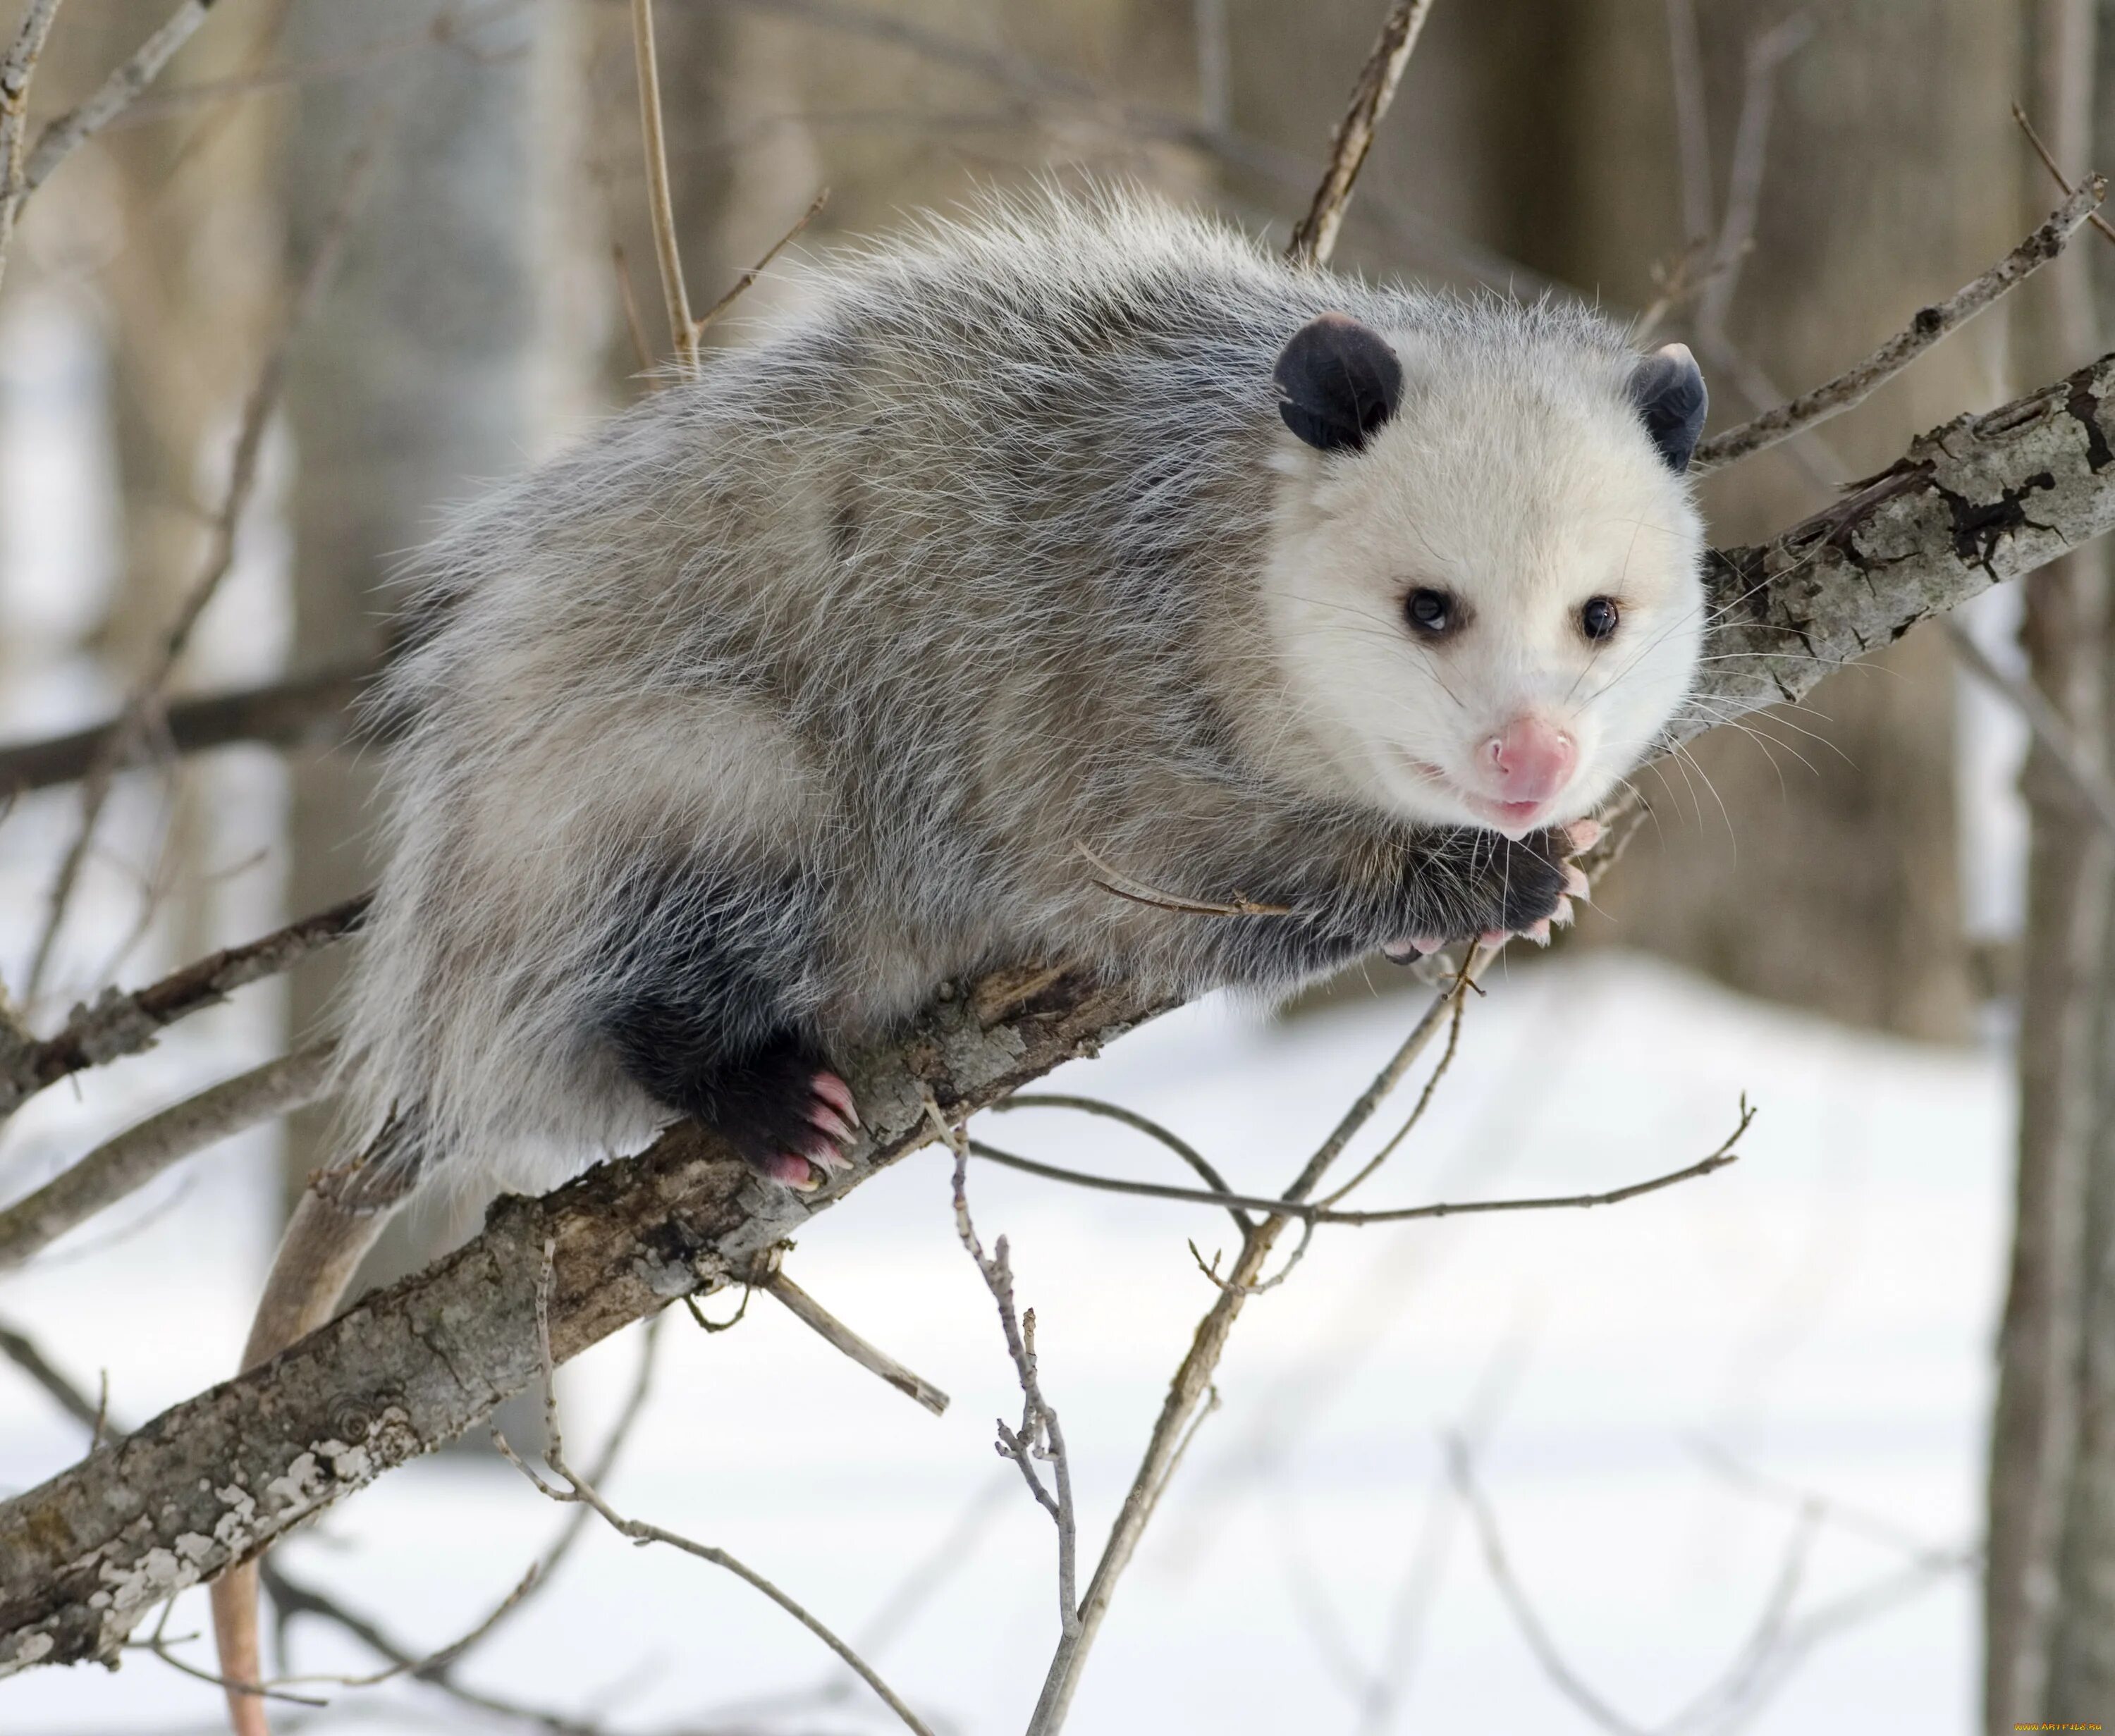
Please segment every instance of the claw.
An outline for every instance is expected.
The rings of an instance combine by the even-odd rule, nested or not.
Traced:
[[[839,1112],[851,1128],[856,1129],[862,1125],[852,1093],[845,1082],[833,1073],[823,1071],[814,1076],[810,1088],[814,1094]]]
[[[807,1111],[807,1119],[812,1125],[836,1140],[849,1144],[856,1136],[856,1127],[833,1105],[819,1099]]]
[[[820,1181],[805,1157],[795,1154],[781,1152],[769,1156],[762,1165],[762,1171],[767,1177],[795,1190],[805,1193],[815,1191]]]
[[[1603,833],[1603,827],[1597,819],[1585,818],[1571,823],[1563,829],[1576,850],[1590,850],[1598,843]]]
[[[833,1138],[819,1132],[801,1145],[801,1155],[810,1165],[818,1166],[824,1171],[834,1171],[849,1167],[851,1160]]]

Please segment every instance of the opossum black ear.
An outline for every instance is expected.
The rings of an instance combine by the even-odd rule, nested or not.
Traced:
[[[1395,413],[1403,387],[1403,369],[1393,350],[1376,332],[1345,314],[1325,312],[1297,331],[1281,353],[1273,373],[1281,414],[1287,427],[1304,442],[1323,451],[1358,450]]]
[[[1692,354],[1685,345],[1670,343],[1639,362],[1631,376],[1628,395],[1642,415],[1649,434],[1668,466],[1678,474],[1686,471],[1705,424],[1709,398],[1704,378]]]

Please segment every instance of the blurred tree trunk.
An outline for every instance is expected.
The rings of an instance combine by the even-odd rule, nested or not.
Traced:
[[[1967,280],[2017,240],[2014,142],[2007,128],[2018,52],[2012,9],[1986,0],[1849,0],[1801,14],[1809,38],[1778,30],[1788,10],[1774,0],[1727,0],[1693,11],[1700,51],[1692,60],[1672,52],[1691,0],[1544,0],[1537,53],[1509,128],[1515,219],[1508,250],[1616,307],[1644,308],[1657,292],[1649,268],[1678,256],[1692,223],[1734,224],[1733,268],[1672,313],[1660,335],[1690,341],[1705,364],[1721,424],[1834,373],[1905,324],[1917,308]],[[1752,737],[1714,738],[1644,780],[1656,818],[1610,882],[1589,935],[1661,951],[1741,988],[1852,1022],[1929,1038],[1965,1037],[1972,1001],[1958,881],[1951,661],[1937,633],[1919,634],[1829,682],[1798,712],[1756,718]],[[2003,323],[1975,327],[1821,434],[1758,458],[1704,492],[1715,538],[1737,542],[1828,503],[1830,487],[1890,462],[1907,435],[1998,392]]]
[[[2020,1037],[2021,1112],[2013,1245],[1990,1454],[1985,1607],[1986,1728],[2103,1721],[2115,1697],[2115,844],[2083,813],[2038,748],[2030,757],[2026,785],[2031,820],[2026,970]],[[2024,636],[2034,678],[2104,768],[2115,760],[2115,625],[2108,548],[2099,543],[2039,574],[2029,590]],[[2108,0],[2036,0],[2030,16],[2035,111],[2057,159],[2082,173],[2115,132],[2104,78],[2115,56],[2115,6]],[[2061,369],[2099,350],[2115,314],[2115,273],[2095,249],[2034,286],[2026,360],[2034,370]],[[2046,204],[2049,185],[2030,163],[2026,207]]]
[[[73,164],[75,198],[99,193],[109,204],[111,256],[99,273],[109,354],[109,418],[119,489],[119,565],[97,644],[120,691],[137,680],[196,577],[241,402],[257,369],[259,332],[268,333],[277,277],[270,263],[271,204],[265,179],[273,117],[261,104],[213,105],[150,126],[112,129],[93,147],[96,160],[85,176]],[[171,959],[195,958],[213,945],[211,765],[173,763],[158,866],[149,863]],[[105,5],[69,13],[53,38],[47,71],[76,99],[85,95],[167,19],[165,0],[106,0]],[[240,8],[188,43],[165,77],[190,84],[248,71],[277,37],[277,7]]]
[[[313,254],[356,149],[369,140],[382,154],[336,282],[299,347],[287,394],[299,470],[291,503],[295,578],[293,660],[297,666],[379,655],[392,605],[392,566],[432,534],[442,508],[518,468],[530,444],[535,273],[534,53],[539,9],[515,12],[360,75],[305,85],[287,153],[283,194],[293,269]],[[290,907],[319,909],[371,882],[371,761],[298,748],[291,752]],[[296,59],[356,59],[363,45],[415,33],[443,10],[434,0],[388,0],[354,7],[337,0],[295,0],[287,52]],[[306,962],[291,975],[290,1024],[294,1041],[311,1032],[340,983],[344,960],[328,952]],[[324,1154],[328,1111],[295,1117],[286,1173],[290,1194]]]

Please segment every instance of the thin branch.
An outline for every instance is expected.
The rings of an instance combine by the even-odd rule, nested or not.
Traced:
[[[281,394],[292,342],[319,303],[334,272],[356,213],[369,184],[385,111],[378,111],[368,137],[352,153],[337,199],[245,405],[226,492],[213,523],[207,559],[113,731],[82,780],[80,822],[50,890],[47,915],[30,967],[24,998],[34,1003],[48,965],[118,768],[141,745],[168,680],[187,646],[192,630],[234,564],[238,533],[254,488],[268,424]],[[192,0],[202,19],[207,0]]]
[[[100,1433],[107,1422],[104,1406],[91,1401],[48,1360],[27,1334],[0,1322],[0,1352],[58,1404],[62,1410],[84,1427]]]
[[[565,1458],[557,1407],[554,1358],[549,1329],[549,1307],[554,1248],[547,1243],[544,1271],[538,1286],[536,1302],[548,1439],[542,1457],[563,1488],[546,1481],[521,1459],[494,1427],[491,1433],[495,1446],[543,1495],[561,1504],[583,1503],[618,1532],[638,1544],[661,1543],[724,1569],[759,1591],[806,1628],[858,1674],[916,1736],[932,1736],[932,1732],[858,1654],[786,1592],[727,1552],[649,1523],[624,1517],[611,1508],[587,1476],[571,1469]]]
[[[2044,222],[2003,259],[1945,300],[1920,310],[1908,327],[1845,373],[1777,408],[1705,441],[1696,450],[1694,464],[1699,470],[1718,467],[1766,449],[1856,405],[1957,328],[1980,314],[2063,252],[2071,237],[2105,198],[2108,183],[2097,175],[2067,199]]]
[[[690,313],[676,227],[660,97],[652,0],[631,0],[631,13],[650,220],[661,275],[667,316],[679,367],[686,375],[695,371],[698,356],[696,324]]]
[[[277,746],[342,741],[353,733],[353,712],[377,671],[369,666],[348,664],[280,678],[258,685],[173,700],[162,708],[152,746],[158,753],[186,756],[243,742]],[[0,792],[27,792],[80,780],[107,756],[122,753],[122,716],[106,722],[42,740],[0,745]]]
[[[948,1122],[929,1090],[923,1098],[926,1115],[938,1135],[953,1152],[952,1206],[957,1235],[993,1297],[1023,1397],[1022,1420],[1016,1431],[1001,1421],[997,1425],[998,1450],[1016,1463],[1032,1496],[1053,1519],[1058,1541],[1058,1587],[1061,1627],[1056,1660],[1068,1660],[1082,1640],[1076,1586],[1076,1514],[1071,1484],[1070,1463],[1057,1413],[1043,1393],[1035,1345],[1035,1317],[1032,1308],[1016,1314],[1007,1239],[1000,1235],[988,1257],[976,1234],[966,1201],[966,1174],[970,1147],[960,1125]],[[1029,1736],[1051,1736],[1061,1723],[1039,1707],[1029,1726]],[[1035,1467],[1039,1459],[1052,1467],[1052,1483],[1047,1486]]]
[[[2021,105],[2015,102],[2011,107],[2012,117],[2061,190],[2068,196],[2076,190],[2047,145]],[[2105,239],[2115,243],[2115,227],[2097,211],[2088,220]]]
[[[951,1401],[947,1395],[854,1332],[830,1313],[779,1269],[775,1268],[759,1286],[831,1345],[936,1415],[943,1414]]]
[[[1951,648],[1960,662],[1985,685],[2007,702],[2024,721],[2080,801],[2081,805],[2111,837],[2115,837],[2115,787],[2088,758],[2065,721],[2032,680],[2016,678],[1998,666],[1958,619],[1950,617],[1943,624]]]
[[[1446,1045],[1410,1115],[1395,1133],[1354,1175],[1322,1198],[1321,1204],[1328,1207],[1345,1198],[1370,1178],[1420,1125],[1457,1052],[1470,991],[1475,985],[1466,972],[1457,981]]]
[[[1757,230],[1778,71],[1786,62],[1812,36],[1814,26],[1805,13],[1796,13],[1753,38],[1746,50],[1743,91],[1729,169],[1727,205],[1719,234],[1703,277],[1698,322],[1700,337],[1712,348],[1727,349],[1727,318]]]
[[[1005,1113],[1024,1109],[1052,1108],[1068,1110],[1117,1121],[1154,1139],[1185,1161],[1217,1193],[1232,1192],[1221,1172],[1192,1146],[1158,1123],[1137,1111],[1100,1099],[1070,1093],[1021,1093],[992,1106],[990,1113]],[[1237,1225],[1246,1230],[1252,1221],[1240,1210],[1232,1212]]]
[[[236,1076],[170,1106],[99,1145],[39,1189],[0,1210],[0,1271],[20,1265],[50,1243],[152,1180],[181,1159],[245,1129],[314,1101],[326,1088],[335,1053],[332,1043],[320,1042]]]
[[[364,894],[245,944],[211,955],[130,994],[110,987],[92,1005],[78,1005],[62,1029],[13,1056],[0,1071],[0,1118],[10,1114],[27,1097],[72,1074],[149,1048],[167,1026],[223,1001],[236,988],[286,970],[298,960],[356,932],[369,909],[372,894]]]
[[[24,194],[24,154],[30,88],[47,37],[62,0],[30,0],[14,39],[0,61],[0,281],[4,281],[5,267],[16,218]]]
[[[144,92],[173,56],[206,20],[216,0],[185,0],[163,24],[80,105],[50,122],[39,135],[23,174],[22,196],[36,190],[71,151],[104,128]]]
[[[750,288],[780,253],[805,231],[828,203],[831,190],[826,186],[819,190],[800,218],[755,263],[741,273],[733,285],[693,324],[692,332],[694,341],[721,317]]]
[[[1225,903],[1187,900],[1158,891],[1111,866],[1082,842],[1075,840],[1074,851],[1099,872],[1090,882],[1102,891],[1126,900],[1177,913],[1214,917],[1287,916],[1296,914],[1287,906],[1256,903],[1237,891]]]
[[[1343,216],[1381,121],[1392,101],[1397,85],[1431,8],[1432,0],[1392,0],[1380,32],[1356,80],[1347,112],[1333,134],[1328,164],[1309,209],[1294,231],[1286,255],[1294,263],[1326,266],[1333,254]]]
[[[1264,1211],[1291,1220],[1324,1225],[1370,1225],[1472,1214],[1592,1207],[1620,1203],[1716,1172],[1738,1161],[1737,1144],[1757,1112],[1743,1098],[1737,1129],[1709,1156],[1680,1169],[1602,1193],[1436,1203],[1412,1207],[1368,1211],[1347,1210],[1277,1198],[1196,1189],[1103,1176],[1041,1162],[971,1140],[968,1147],[974,1155],[1029,1174],[1098,1190],[1191,1203]]]
[[[611,243],[612,260],[622,310],[640,375],[649,374],[653,366],[651,352],[645,336],[626,256],[622,243],[613,240]]]

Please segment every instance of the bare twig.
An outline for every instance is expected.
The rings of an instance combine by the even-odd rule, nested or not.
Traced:
[[[1026,1173],[1099,1190],[1199,1204],[1263,1211],[1294,1221],[1324,1225],[1367,1225],[1481,1213],[1586,1208],[1619,1203],[1714,1173],[1738,1161],[1737,1144],[1756,1114],[1743,1098],[1737,1129],[1707,1157],[1680,1169],[1603,1193],[1449,1202],[1369,1211],[1345,1210],[1285,1199],[1197,1189],[1098,1175],[1038,1161],[972,1140],[969,1148],[974,1155]]]
[[[334,1050],[329,1042],[320,1042],[222,1082],[163,1111],[95,1147],[53,1180],[0,1211],[0,1271],[19,1265],[55,1239],[144,1185],[185,1157],[238,1131],[316,1100],[328,1079]]]
[[[1020,1093],[992,1106],[991,1113],[1004,1113],[1025,1109],[1053,1108],[1072,1111],[1116,1121],[1150,1138],[1180,1157],[1217,1193],[1227,1193],[1232,1191],[1219,1170],[1195,1148],[1158,1123],[1137,1111],[1100,1099],[1068,1093]],[[1246,1229],[1251,1221],[1237,1208],[1232,1213],[1238,1226]]]
[[[1296,263],[1325,266],[1333,254],[1342,221],[1360,172],[1431,8],[1432,0],[1392,0],[1378,38],[1355,83],[1350,104],[1333,135],[1328,164],[1309,210],[1294,231],[1286,256]]]
[[[787,1593],[727,1552],[644,1522],[625,1518],[612,1509],[585,1475],[571,1470],[565,1458],[556,1399],[555,1366],[548,1326],[553,1248],[548,1244],[536,1299],[545,1403],[547,1442],[542,1457],[563,1488],[547,1481],[522,1460],[494,1427],[491,1435],[496,1447],[543,1495],[561,1504],[583,1503],[621,1534],[640,1544],[662,1543],[727,1570],[761,1592],[805,1627],[860,1676],[905,1725],[920,1736],[932,1736],[931,1731],[858,1654]]]
[[[2097,175],[2066,201],[2017,248],[1947,300],[1920,310],[1909,326],[1850,369],[1787,403],[1700,443],[1694,461],[1699,469],[1723,465],[1769,447],[1856,405],[1960,325],[1982,312],[2063,251],[2071,236],[2106,196],[2107,182]]]
[[[1283,1207],[1303,1202],[1406,1074],[1437,1033],[1459,988],[1457,984],[1437,996],[1360,1097],[1351,1105],[1279,1201],[1263,1202],[1268,1214],[1247,1230],[1227,1280],[1218,1282],[1218,1295],[1195,1331],[1190,1349],[1176,1374],[1081,1605],[1080,1642],[1054,1659],[1037,1704],[1039,1727],[1055,1731],[1061,1725],[1078,1685],[1084,1664],[1118,1583],[1172,1478],[1213,1389],[1213,1377],[1235,1322],[1250,1295],[1256,1292],[1276,1239],[1296,1217]],[[1491,956],[1489,948],[1473,948],[1463,976],[1473,978]],[[1229,1204],[1214,1195],[1211,1203]]]
[[[826,206],[831,190],[825,186],[819,190],[800,218],[755,263],[740,273],[733,285],[695,322],[692,330],[694,341],[721,317],[748,291],[782,250],[803,232]]]
[[[1123,900],[1177,913],[1215,917],[1259,916],[1288,916],[1295,914],[1290,907],[1255,902],[1236,891],[1224,903],[1188,900],[1160,891],[1111,866],[1084,843],[1075,841],[1074,851],[1099,872],[1090,882],[1101,890]]]
[[[158,752],[183,756],[245,741],[276,746],[344,740],[352,733],[354,709],[377,671],[367,666],[345,665],[281,678],[258,685],[172,701],[162,708],[153,746]],[[122,716],[105,723],[38,740],[0,744],[0,793],[27,792],[85,777],[104,755],[122,750],[116,740],[126,725]]]
[[[216,0],[183,0],[168,18],[80,104],[49,123],[40,134],[23,172],[21,193],[24,197],[38,189],[68,153],[113,121],[150,85],[166,64],[205,21]]]
[[[1955,616],[1943,623],[1950,646],[1963,666],[2012,706],[2025,721],[2076,795],[2081,806],[2111,837],[2115,837],[2115,787],[2089,759],[2063,718],[2032,680],[2015,677],[2002,668]]]
[[[2068,196],[2076,190],[2021,105],[2016,103],[2012,105],[2012,117],[2061,190]],[[2106,239],[2115,243],[2115,227],[2096,210],[2088,221]]]
[[[1665,0],[1684,239],[1692,249],[1707,244],[1714,227],[1711,160],[1704,70],[1695,0]]]
[[[1751,39],[1746,50],[1743,93],[1729,168],[1727,206],[1710,260],[1702,273],[1698,321],[1700,337],[1714,349],[1727,350],[1727,318],[1757,229],[1778,71],[1810,37],[1814,26],[1805,13],[1796,13]]]
[[[1466,972],[1457,980],[1453,993],[1453,1006],[1446,1045],[1411,1111],[1394,1134],[1347,1180],[1324,1197],[1320,1203],[1326,1207],[1345,1198],[1370,1178],[1404,1142],[1421,1121],[1457,1052],[1470,990],[1475,986]]]
[[[100,1431],[107,1421],[104,1406],[90,1401],[80,1390],[48,1361],[35,1342],[21,1331],[0,1322],[0,1352],[59,1405],[69,1416],[90,1431]]]
[[[924,1110],[936,1132],[953,1152],[952,1202],[957,1234],[993,1296],[1023,1396],[1022,1420],[1017,1430],[997,1423],[998,1450],[1016,1463],[1032,1495],[1054,1521],[1058,1545],[1058,1589],[1062,1624],[1057,1658],[1064,1660],[1078,1647],[1082,1636],[1076,1590],[1076,1514],[1071,1491],[1070,1465],[1058,1415],[1042,1392],[1035,1343],[1035,1318],[1033,1308],[1016,1314],[1007,1240],[1002,1234],[987,1256],[975,1230],[966,1199],[966,1173],[970,1147],[959,1126],[948,1123],[929,1091],[924,1097]],[[1029,1725],[1030,1736],[1050,1736],[1062,1721],[1062,1713],[1054,1721],[1040,1706]],[[1039,1459],[1051,1464],[1051,1483],[1047,1486],[1035,1468]]]
[[[646,339],[627,259],[622,244],[613,240],[611,244],[612,260],[622,310],[640,375],[649,374],[653,366],[650,350]]]
[[[837,1320],[782,1271],[775,1267],[759,1286],[833,1346],[938,1416],[944,1413],[950,1402],[947,1395],[874,1346]]]
[[[282,392],[292,342],[320,300],[333,275],[369,181],[378,142],[379,112],[375,126],[351,155],[340,194],[244,407],[227,487],[214,521],[206,560],[144,676],[135,688],[122,717],[81,781],[80,820],[49,892],[48,914],[31,960],[25,998],[34,1002],[118,768],[142,744],[169,678],[186,648],[194,628],[234,564],[238,533],[255,485],[267,429]],[[206,0],[191,0],[202,17]]]
[[[29,91],[44,44],[62,0],[30,0],[14,39],[0,61],[0,280],[4,280],[5,266],[24,187],[24,146],[26,135]]]
[[[67,1075],[149,1048],[167,1026],[223,1001],[235,988],[283,971],[300,960],[356,932],[369,908],[372,895],[364,894],[250,942],[209,955],[142,989],[126,993],[108,988],[94,1004],[79,1005],[62,1030],[21,1052],[0,1074],[0,1118],[11,1112],[25,1099]]]
[[[661,275],[666,311],[678,366],[686,374],[695,372],[698,356],[696,324],[690,313],[676,227],[661,104],[653,14],[653,0],[632,0],[631,12],[650,220]]]

